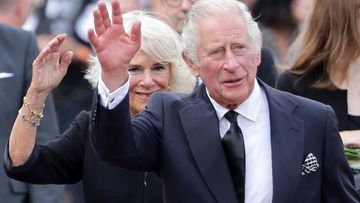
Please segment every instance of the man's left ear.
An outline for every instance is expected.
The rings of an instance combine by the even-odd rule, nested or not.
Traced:
[[[188,66],[188,67],[193,75],[196,77],[200,76],[199,75],[199,67],[196,65],[195,64],[192,59],[189,58],[187,54],[188,53],[183,52],[182,55],[183,59],[186,63]]]
[[[263,38],[262,37],[258,40],[260,40],[260,49],[256,55],[258,56],[256,56],[257,60],[257,66],[259,66],[261,62],[261,56],[262,50],[261,52],[262,48],[261,48],[263,44]]]
[[[261,62],[261,48],[260,50],[256,55],[256,62],[257,66],[259,66]]]

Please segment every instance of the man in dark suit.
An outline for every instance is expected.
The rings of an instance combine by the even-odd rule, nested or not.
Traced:
[[[359,202],[359,197],[355,190],[352,174],[345,159],[334,113],[330,107],[322,104],[273,89],[256,78],[256,70],[261,58],[261,34],[245,5],[234,0],[200,0],[194,4],[189,14],[183,30],[184,58],[195,76],[199,76],[204,83],[190,95],[181,95],[174,93],[156,94],[150,99],[147,109],[132,120],[129,114],[127,90],[128,82],[127,64],[141,43],[138,38],[140,30],[139,25],[133,27],[132,36],[125,36],[123,32],[117,4],[113,2],[113,24],[111,24],[105,8],[100,4],[98,10],[94,12],[96,34],[89,30],[89,38],[95,49],[102,65],[102,81],[99,85],[100,102],[93,108],[91,140],[101,159],[127,167],[136,169],[157,171],[163,182],[165,202],[274,202],[278,203],[299,202]],[[122,56],[116,60],[111,60],[116,56]],[[229,145],[228,136],[232,137]],[[241,141],[233,145],[233,141]]]
[[[16,1],[10,0],[0,0],[0,150],[4,151],[10,134],[13,123],[18,114],[18,110],[23,103],[23,98],[30,83],[31,79],[32,63],[39,52],[35,36],[28,32],[1,23],[5,22],[15,26],[21,26],[24,22],[30,10],[29,1],[25,0]],[[25,202],[48,203],[57,203],[64,202],[64,187],[52,185],[36,185],[28,184],[11,179],[6,176],[3,170],[0,170],[0,202],[15,203]],[[59,134],[58,126],[52,96],[47,99],[42,125],[39,129],[39,134],[37,142],[42,143],[51,138]],[[3,156],[1,156],[0,161],[3,162]]]
[[[335,115],[331,108],[313,101],[275,90],[256,78],[257,67],[260,63],[261,43],[261,34],[245,5],[234,0],[199,0],[193,7],[188,16],[183,33],[184,52],[183,56],[193,74],[200,77],[204,83],[190,95],[173,93],[157,93],[150,99],[147,109],[132,119],[130,115],[128,93],[129,82],[128,65],[141,46],[141,23],[134,23],[130,37],[124,31],[119,4],[116,0],[112,2],[112,21],[110,19],[104,2],[100,2],[94,13],[95,30],[89,30],[88,34],[102,67],[101,78],[98,88],[100,96],[92,111],[90,141],[97,151],[100,158],[132,169],[156,171],[162,179],[165,202],[220,202],[224,203],[241,202],[274,202],[278,203],[299,202],[359,202],[359,198],[354,188],[352,175],[345,158],[337,128]],[[65,73],[65,58],[60,63],[59,68],[49,67],[48,71],[53,71],[58,77],[42,82],[57,85]],[[47,89],[42,89],[39,82],[34,95],[46,94]],[[149,99],[148,94],[139,92],[143,99]],[[236,145],[232,141],[240,141]]]

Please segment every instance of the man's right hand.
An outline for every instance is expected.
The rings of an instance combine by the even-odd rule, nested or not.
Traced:
[[[140,47],[141,43],[140,21],[134,24],[131,31],[131,35],[127,34],[124,29],[123,20],[121,14],[120,5],[118,1],[113,0],[112,3],[112,23],[111,21],[106,6],[104,2],[98,2],[98,8],[93,12],[94,18],[94,24],[95,32],[93,29],[89,29],[88,34],[89,39],[95,50],[97,56],[102,67],[102,71],[101,75],[104,82],[108,89],[112,92],[122,86],[128,79],[128,65]]]

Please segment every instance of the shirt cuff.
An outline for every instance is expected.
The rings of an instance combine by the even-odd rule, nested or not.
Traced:
[[[108,90],[100,75],[98,85],[98,92],[100,96],[100,104],[104,107],[108,108],[110,110],[115,108],[126,96],[129,90],[130,84],[130,76],[129,78],[124,85],[119,88],[116,90],[110,93],[109,88]]]

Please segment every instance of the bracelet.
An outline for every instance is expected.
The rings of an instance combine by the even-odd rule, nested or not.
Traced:
[[[36,127],[40,126],[40,120],[42,119],[43,115],[43,110],[45,106],[45,104],[43,104],[42,108],[38,109],[34,109],[27,100],[25,96],[23,99],[23,106],[28,108],[30,111],[30,115],[26,115],[24,114],[20,115],[20,118],[24,121],[30,122],[31,126]]]

